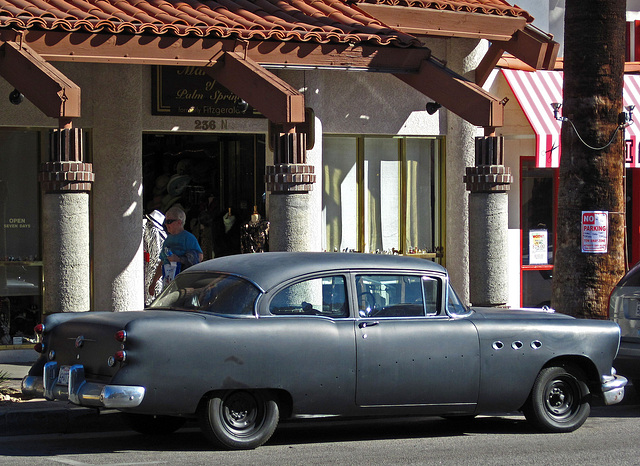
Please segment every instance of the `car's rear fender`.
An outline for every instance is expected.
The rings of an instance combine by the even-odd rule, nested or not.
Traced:
[[[619,345],[619,328],[613,322],[581,319],[573,319],[539,318],[529,321],[525,319],[504,319],[496,318],[474,319],[480,338],[481,366],[481,381],[478,407],[479,411],[492,411],[502,409],[517,409],[526,401],[537,375],[543,368],[557,363],[574,362],[584,368],[589,383],[595,394],[601,394],[602,378],[611,374],[612,363]],[[509,400],[511,406],[505,406],[505,400]]]

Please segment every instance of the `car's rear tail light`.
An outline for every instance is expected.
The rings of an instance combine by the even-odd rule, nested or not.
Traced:
[[[117,351],[114,355],[115,362],[116,361],[121,362],[125,362],[127,358],[127,354],[126,351],[124,351],[120,350],[122,351]]]
[[[125,342],[127,338],[127,334],[125,330],[121,330],[115,333],[115,339],[120,342]]]
[[[34,344],[34,350],[39,353],[43,353],[44,351],[44,344],[41,342]]]
[[[44,324],[40,323],[34,327],[34,333],[38,335],[42,335],[44,332],[45,328]]]

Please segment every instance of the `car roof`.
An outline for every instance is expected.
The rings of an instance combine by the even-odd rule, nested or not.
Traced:
[[[187,272],[217,271],[229,273],[241,276],[253,282],[264,290],[268,290],[274,286],[288,279],[307,274],[326,271],[351,271],[367,269],[394,270],[402,270],[424,272],[436,272],[446,274],[446,269],[433,261],[419,258],[385,254],[345,253],[319,252],[268,252],[264,253],[237,254],[209,260],[189,268]]]

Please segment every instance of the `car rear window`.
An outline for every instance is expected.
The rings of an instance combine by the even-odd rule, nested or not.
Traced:
[[[164,309],[198,311],[210,312],[224,315],[243,316],[254,315],[255,303],[260,292],[258,288],[247,280],[231,275],[212,272],[205,272],[191,273],[187,272],[178,275],[174,280],[148,308],[153,309]]]

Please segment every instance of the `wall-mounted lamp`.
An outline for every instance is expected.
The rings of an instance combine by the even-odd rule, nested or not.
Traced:
[[[618,125],[614,131],[608,143],[602,146],[598,147],[589,144],[582,138],[574,124],[568,117],[560,116],[558,114],[563,104],[555,102],[550,104],[553,109],[553,114],[555,119],[563,122],[567,122],[571,126],[577,137],[584,146],[592,150],[599,151],[605,149],[613,143],[618,132],[631,125],[634,123],[633,118],[633,111],[635,107],[634,105],[625,106],[625,111],[618,114]]]
[[[625,121],[624,124],[625,126],[629,126],[634,123],[633,116],[633,110],[635,109],[635,105],[627,105],[629,106],[625,106],[625,108],[626,112],[623,112],[625,116],[624,117]]]
[[[240,113],[246,113],[249,107],[249,105],[246,101],[242,99],[237,99],[235,105],[236,110]]]
[[[439,110],[442,106],[442,105],[436,102],[428,102],[426,105],[426,110],[430,116],[431,115],[432,115]]]
[[[17,105],[19,105],[24,100],[24,96],[16,89],[14,89],[9,95],[9,100],[12,104]]]
[[[555,103],[551,103],[551,105],[553,109],[554,118],[557,120],[562,121],[566,121],[566,119],[564,117],[560,116],[558,116],[559,111],[562,106],[562,103],[561,103],[553,102]]]

